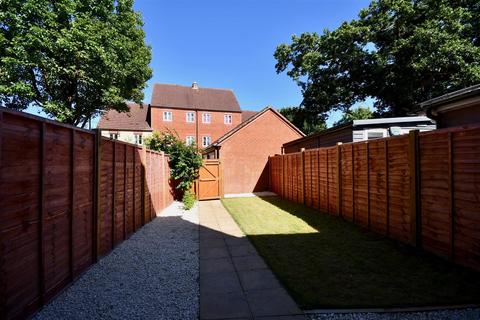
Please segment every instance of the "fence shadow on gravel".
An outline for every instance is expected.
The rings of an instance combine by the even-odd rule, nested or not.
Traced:
[[[91,265],[142,226],[173,201],[169,185],[168,157],[164,154],[140,148],[134,145],[104,138],[97,132],[77,128],[23,113],[0,108],[0,319],[28,317],[74,280]]]

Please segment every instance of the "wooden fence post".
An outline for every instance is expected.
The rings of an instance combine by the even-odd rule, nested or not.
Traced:
[[[354,144],[351,144],[351,157],[352,177],[352,220],[354,224],[356,222],[355,207],[355,163],[354,148]]]
[[[337,212],[339,216],[342,216],[341,203],[342,205],[342,172],[341,157],[341,153],[342,143],[338,142],[336,147],[337,165],[336,175],[337,183],[337,187],[336,185],[337,191]]]
[[[449,219],[450,223],[449,236],[449,240],[450,244],[449,249],[450,258],[453,262],[455,259],[455,210],[454,187],[454,181],[453,177],[454,163],[453,154],[454,150],[453,145],[452,132],[448,132],[448,162],[449,166],[448,170],[449,194]]]
[[[95,131],[95,143],[94,156],[95,160],[94,175],[94,204],[95,202],[94,211],[94,232],[93,236],[94,254],[94,261],[97,262],[99,258],[101,247],[100,249],[101,238],[100,234],[101,226],[101,169],[101,130],[97,129]]]
[[[70,204],[69,227],[69,272],[70,282],[72,282],[74,278],[74,263],[73,258],[74,252],[73,230],[74,226],[75,194],[75,143],[76,133],[74,129],[71,129],[71,137],[70,170]]]
[[[115,246],[115,242],[116,236],[115,234],[116,226],[115,202],[116,190],[116,143],[114,139],[113,142],[113,151],[112,162],[113,166],[112,183],[112,201],[111,206],[112,204],[111,213],[112,224],[111,231],[111,248],[112,250]]]
[[[133,205],[132,212],[132,233],[136,232],[136,182],[136,155],[137,147],[133,147],[132,150],[133,155],[132,164],[133,162],[132,168],[132,172],[133,180],[132,182],[133,186],[132,201]]]
[[[366,145],[366,160],[367,180],[367,221],[368,229],[370,229],[371,225],[371,219],[370,193],[370,170],[369,151],[369,144],[367,140]]]
[[[419,163],[418,140],[418,130],[413,130],[409,132],[409,148],[408,152],[409,160],[410,184],[410,216],[411,238],[411,243],[417,247],[421,247],[421,222],[419,196]]]
[[[384,157],[385,164],[384,162],[385,168],[385,192],[386,220],[386,235],[389,236],[390,232],[390,226],[389,228],[390,220],[390,209],[389,188],[389,167],[388,146],[388,139],[384,139]]]
[[[39,261],[39,276],[38,280],[40,297],[40,304],[43,306],[45,302],[45,268],[44,245],[44,226],[45,204],[45,182],[46,168],[45,170],[46,160],[45,158],[46,154],[46,145],[45,141],[46,131],[46,123],[42,121],[40,129],[40,169],[39,190],[39,219],[38,230],[39,234],[38,239]]]
[[[124,160],[123,158],[124,164],[124,192],[123,203],[124,201],[123,210],[123,240],[125,240],[127,236],[127,220],[126,222],[127,216],[127,166],[127,146],[128,145],[124,144]]]
[[[282,182],[281,189],[281,198],[284,199],[285,199],[285,164],[284,166],[285,160],[285,155],[282,154],[281,159],[280,157],[281,163],[281,184]]]
[[[302,184],[301,188],[302,192],[302,204],[305,205],[306,203],[306,198],[305,193],[306,189],[305,176],[306,178],[305,171],[305,148],[301,148],[301,168]]]

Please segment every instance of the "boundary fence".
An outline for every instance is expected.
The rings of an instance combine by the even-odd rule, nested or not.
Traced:
[[[461,265],[480,270],[480,127],[445,129],[427,132],[411,131],[409,135],[352,143],[282,155],[277,155],[269,158],[270,180],[270,190],[287,199],[332,215],[337,215],[373,231],[426,250]]]
[[[102,138],[99,132],[85,130],[37,117],[0,108],[0,319],[25,318],[32,314],[69,284],[102,256],[126,239],[139,228],[153,219],[157,213],[174,201],[170,191],[168,157],[162,153],[147,150],[131,144]]]

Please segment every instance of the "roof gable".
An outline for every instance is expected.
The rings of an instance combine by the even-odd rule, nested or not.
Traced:
[[[210,149],[210,147],[214,147],[219,146],[229,138],[238,132],[243,128],[254,122],[257,119],[267,112],[273,112],[277,116],[286,124],[303,137],[306,135],[282,115],[272,107],[267,107],[252,116],[247,120],[238,125],[234,128],[212,143],[206,150]]]
[[[129,112],[119,112],[112,109],[105,113],[101,118],[98,123],[97,128],[101,129],[110,130],[117,130],[140,131],[150,131],[152,130],[147,121],[148,111],[148,106],[144,105],[140,105],[135,103],[127,103],[130,110]]]
[[[151,106],[156,107],[162,107],[188,109],[235,112],[241,112],[240,107],[233,91],[228,89],[223,89],[205,88],[199,87],[195,88],[186,86],[167,84],[155,84],[153,88]]]

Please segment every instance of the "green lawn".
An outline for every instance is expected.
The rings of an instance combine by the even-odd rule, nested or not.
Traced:
[[[299,305],[305,309],[314,308],[383,307],[458,304],[480,303],[480,274],[454,266],[445,261],[427,254],[422,254],[383,237],[364,230],[353,224],[342,220],[275,197],[264,198],[229,198],[221,201]]]

